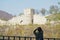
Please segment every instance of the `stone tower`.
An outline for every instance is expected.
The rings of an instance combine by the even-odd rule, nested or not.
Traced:
[[[33,14],[35,13],[34,9],[30,8],[25,8],[27,9],[24,9],[25,20],[26,24],[33,24]]]

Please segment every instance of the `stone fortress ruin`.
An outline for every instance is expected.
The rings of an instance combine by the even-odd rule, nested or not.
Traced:
[[[13,24],[13,25],[17,24],[22,25],[35,24],[45,24],[47,20],[46,19],[44,16],[40,16],[40,14],[35,14],[35,10],[31,8],[28,8],[24,9],[24,14],[19,16],[14,17],[8,21],[10,23],[8,24]]]

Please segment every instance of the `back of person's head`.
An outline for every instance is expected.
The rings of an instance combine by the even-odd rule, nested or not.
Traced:
[[[39,32],[42,31],[41,27],[38,27],[38,30]]]

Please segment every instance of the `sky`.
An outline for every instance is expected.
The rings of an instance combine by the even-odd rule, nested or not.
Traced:
[[[18,14],[23,13],[25,8],[33,8],[37,10],[41,10],[39,9],[44,8],[48,10],[51,5],[58,5],[58,2],[60,2],[60,0],[0,0],[0,10],[2,10],[8,12],[9,14],[16,15],[20,15]]]

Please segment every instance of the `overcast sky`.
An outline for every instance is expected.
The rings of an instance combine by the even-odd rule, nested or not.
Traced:
[[[17,14],[22,13],[24,8],[33,8],[37,10],[40,10],[42,8],[49,9],[50,5],[58,5],[58,2],[60,2],[60,0],[0,0],[0,10],[6,11],[7,12],[13,15],[19,15]]]

